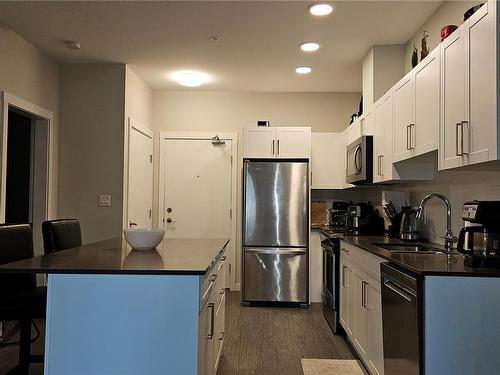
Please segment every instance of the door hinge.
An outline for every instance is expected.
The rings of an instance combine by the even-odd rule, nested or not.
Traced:
[[[150,163],[153,163],[153,156],[151,153],[149,156]]]

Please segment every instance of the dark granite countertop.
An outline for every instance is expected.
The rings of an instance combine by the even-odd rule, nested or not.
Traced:
[[[458,252],[454,251],[450,254],[445,253],[444,246],[436,244],[428,244],[437,249],[443,251],[443,253],[426,254],[420,253],[416,254],[412,253],[394,253],[374,244],[376,243],[409,243],[383,236],[343,236],[342,239],[371,253],[387,260],[407,270],[419,275],[428,276],[468,276],[491,277],[500,277],[500,269],[491,269],[475,268],[469,267],[464,264],[464,256]]]
[[[491,277],[500,277],[500,269],[494,269],[474,268],[464,265],[464,256],[455,251],[448,255],[442,245],[427,243],[431,246],[442,252],[437,254],[413,253],[394,253],[374,244],[378,243],[382,244],[385,243],[392,244],[396,243],[409,244],[398,239],[392,239],[385,236],[349,236],[336,232],[332,232],[328,227],[320,226],[314,226],[311,230],[317,231],[326,237],[331,238],[339,238],[363,249],[375,255],[385,259],[409,271],[418,275],[429,276],[468,276]]]
[[[225,239],[166,239],[154,250],[143,251],[139,250],[132,250],[123,238],[116,238],[90,244],[48,255],[40,256],[7,264],[0,265],[0,272],[5,273],[88,274],[164,274],[201,275],[205,274],[217,259],[229,241]]]

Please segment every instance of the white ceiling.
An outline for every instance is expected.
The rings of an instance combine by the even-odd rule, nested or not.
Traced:
[[[372,44],[404,44],[442,1],[335,1],[336,10],[333,15],[321,18],[311,16],[306,9],[313,2],[295,1],[164,1],[142,2],[133,1],[87,2],[68,1],[44,2],[0,1],[0,21],[25,38],[61,62],[115,62],[126,63],[154,89],[180,89],[168,76],[175,70],[201,70],[213,78],[200,90],[298,92],[344,92],[361,91],[361,60]],[[318,52],[306,54],[297,47],[302,41],[318,41],[322,47]],[[81,51],[69,51],[61,42],[67,39],[80,41]],[[306,76],[299,76],[293,71],[297,65],[311,65],[314,71]],[[219,36],[221,41],[215,44],[209,40],[211,36]]]

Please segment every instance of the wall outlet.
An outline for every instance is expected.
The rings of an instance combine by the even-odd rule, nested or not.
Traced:
[[[111,195],[109,194],[105,194],[103,195],[99,195],[98,198],[98,205],[101,207],[110,207],[111,205]]]

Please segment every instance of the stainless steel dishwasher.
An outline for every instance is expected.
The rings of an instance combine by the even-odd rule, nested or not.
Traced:
[[[383,329],[384,363],[384,375],[421,375],[423,370],[422,359],[421,308],[421,287],[420,280],[408,273],[401,271],[389,263],[382,263],[381,268]]]

